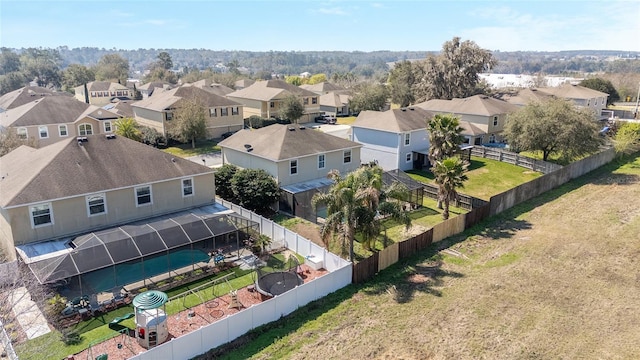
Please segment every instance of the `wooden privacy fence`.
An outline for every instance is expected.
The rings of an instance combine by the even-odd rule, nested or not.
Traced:
[[[459,193],[459,199],[457,204],[453,204],[457,207],[469,210],[479,207],[481,207],[488,204],[488,202],[484,200],[470,196],[465,194]],[[423,192],[424,196],[438,201],[438,186],[426,183],[422,183],[424,191]]]
[[[501,149],[478,146],[474,146],[470,152],[474,156],[495,160],[512,164],[545,174],[555,171],[563,167],[560,165],[526,157],[518,154]]]
[[[467,213],[459,215],[437,224],[425,232],[392,245],[364,260],[353,265],[353,283],[361,283],[373,277],[376,273],[417,252],[425,249],[433,243],[440,241],[448,237],[461,233],[465,230],[492,216],[530,199],[600,167],[615,159],[615,152],[612,148],[601,152],[575,162],[565,167],[559,166],[554,170],[517,187],[491,197],[490,202],[479,203]],[[429,194],[426,190],[429,185],[425,184],[425,194]]]

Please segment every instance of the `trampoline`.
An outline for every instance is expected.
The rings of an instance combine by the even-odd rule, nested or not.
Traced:
[[[256,269],[258,277],[255,283],[255,290],[261,294],[268,297],[273,297],[284,293],[304,283],[303,279],[297,274],[297,270],[300,265],[296,257],[292,255],[287,262],[293,266],[287,266],[288,270],[265,272],[259,267]]]

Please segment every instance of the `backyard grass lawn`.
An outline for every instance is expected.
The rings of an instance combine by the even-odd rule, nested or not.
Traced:
[[[468,195],[483,199],[488,201],[491,196],[498,194],[543,175],[539,173],[514,165],[494,160],[487,159],[479,157],[471,157],[471,164],[468,169],[467,175],[469,179],[465,183],[464,187],[458,192]],[[421,182],[435,185],[433,174],[429,171],[410,170],[406,172],[414,179]]]
[[[356,116],[351,116],[347,117],[338,117],[336,123],[342,125],[351,125],[355,122],[356,118]]]
[[[218,145],[217,147],[217,142],[209,140],[201,140],[196,143],[196,148],[192,148],[191,143],[176,145],[162,150],[166,152],[176,156],[183,157],[187,157],[200,155],[222,150]]]
[[[42,352],[46,348],[47,358],[56,359],[64,359],[67,355],[78,353],[88,348],[90,344],[103,341],[121,334],[108,327],[109,322],[128,313],[134,313],[133,305],[128,305],[105,314],[79,323],[71,328],[82,336],[81,344],[67,346],[61,340],[61,333],[57,331],[52,332],[21,344],[15,346],[20,359],[43,359]],[[228,284],[224,281],[217,281],[214,287],[208,286],[197,291],[197,295],[193,293],[170,301],[166,305],[166,310],[169,315],[175,314],[201,303],[201,298],[206,301],[228,293],[232,290],[246,287],[254,282],[253,270],[241,270],[238,266],[220,274],[224,275],[234,273],[229,279]],[[167,292],[168,297],[183,294],[190,289],[194,289],[212,281],[214,277],[208,277],[194,282],[182,285]],[[268,260],[266,270],[271,272],[275,268],[282,268],[284,263],[284,254],[275,254]],[[135,328],[135,319],[131,318],[118,323],[131,329]],[[303,257],[297,256],[300,262],[304,261]],[[214,278],[218,279],[222,276],[218,274]]]
[[[640,230],[640,157],[626,164],[612,163],[473,227],[383,271],[366,284],[347,287],[301,309],[284,319],[259,329],[239,341],[235,349],[214,358],[231,359],[354,359],[358,358],[431,359],[638,359],[640,339],[638,293]]]

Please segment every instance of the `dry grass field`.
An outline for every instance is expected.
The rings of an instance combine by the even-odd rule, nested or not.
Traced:
[[[227,353],[228,358],[351,359],[640,359],[640,157],[633,162],[607,166],[487,221],[458,237],[448,239],[433,250],[391,267],[367,284],[342,291],[333,298],[297,313],[291,320],[285,319],[271,331],[264,331],[242,345],[241,349]]]

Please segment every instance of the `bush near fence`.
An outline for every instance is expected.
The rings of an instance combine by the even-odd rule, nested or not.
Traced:
[[[556,166],[548,166],[535,159],[527,166],[519,165],[528,168],[536,168],[543,173],[542,169],[554,169],[540,177],[497,195],[492,196],[489,202],[481,206],[472,208],[468,213],[456,216],[434,226],[426,232],[397,243],[397,246],[391,246],[358,263],[353,265],[353,283],[362,283],[371,278],[378,272],[398,261],[408,257],[436,242],[460,233],[486,219],[491,216],[498,214],[514,206],[531,199],[598,168],[612,161],[615,156],[615,151],[611,148],[570,164],[564,167],[554,164]],[[504,151],[488,148],[483,157],[496,156],[502,159],[514,159]],[[527,164],[526,160],[516,159],[515,161],[523,164]],[[389,260],[396,259],[394,263]]]
[[[561,165],[556,164],[523,156],[518,154],[501,149],[478,146],[474,146],[471,151],[471,155],[474,156],[495,160],[512,164],[545,174],[561,169]]]

